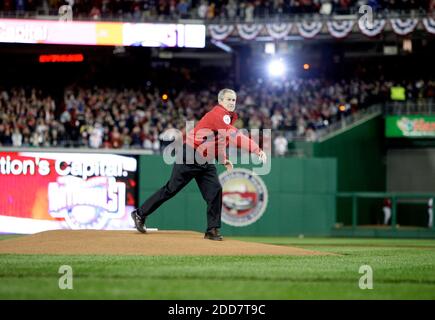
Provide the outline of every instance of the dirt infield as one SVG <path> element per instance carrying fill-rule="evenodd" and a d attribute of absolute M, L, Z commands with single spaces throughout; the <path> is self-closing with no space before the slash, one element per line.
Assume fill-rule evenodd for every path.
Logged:
<path fill-rule="evenodd" d="M 107 231 L 85 230 L 58 230 L 44 232 L 0 241 L 0 253 L 23 254 L 45 254 L 68 255 L 147 255 L 151 256 L 174 255 L 208 255 L 212 256 L 221 255 L 291 255 L 295 256 L 318 255 L 328 255 L 328 253 L 308 250 L 286 246 L 273 245 L 225 239 L 224 241 L 214 241 L 203 239 L 203 233 L 187 231 L 159 231 L 142 234 L 135 231 Z"/>

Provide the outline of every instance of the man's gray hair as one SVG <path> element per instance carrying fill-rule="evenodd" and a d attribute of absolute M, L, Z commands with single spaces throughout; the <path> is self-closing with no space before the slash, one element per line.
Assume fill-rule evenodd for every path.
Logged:
<path fill-rule="evenodd" d="M 224 97 L 224 95 L 228 92 L 234 93 L 237 96 L 235 91 L 231 89 L 225 88 L 221 90 L 220 90 L 218 94 L 218 102 L 219 102 L 223 101 Z"/>

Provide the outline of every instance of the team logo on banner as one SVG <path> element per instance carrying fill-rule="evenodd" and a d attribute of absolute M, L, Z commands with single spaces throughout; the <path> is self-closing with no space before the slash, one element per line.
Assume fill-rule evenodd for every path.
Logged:
<path fill-rule="evenodd" d="M 247 226 L 257 221 L 264 214 L 268 201 L 268 194 L 267 189 L 263 181 L 259 176 L 248 170 L 244 169 L 234 169 L 233 171 L 222 173 L 219 178 L 223 189 L 222 221 L 229 225 L 238 227 Z"/>
<path fill-rule="evenodd" d="M 110 219 L 120 219 L 125 213 L 125 203 L 126 188 L 124 183 L 116 182 L 115 177 L 96 177 L 85 180 L 78 177 L 68 176 L 58 177 L 57 181 L 49 183 L 48 189 L 49 205 L 49 214 L 54 218 L 63 218 L 71 229 L 104 229 Z"/>

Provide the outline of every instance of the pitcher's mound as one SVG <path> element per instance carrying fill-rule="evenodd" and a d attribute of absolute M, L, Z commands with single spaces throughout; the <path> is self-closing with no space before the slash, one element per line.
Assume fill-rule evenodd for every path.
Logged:
<path fill-rule="evenodd" d="M 203 239 L 203 233 L 187 231 L 158 231 L 145 234 L 141 234 L 136 231 L 108 231 L 86 230 L 58 230 L 39 233 L 32 235 L 9 239 L 0 241 L 0 253 L 25 254 L 48 254 L 71 255 L 188 255 L 292 255 L 300 256 L 305 255 L 327 255 L 328 253 L 314 251 L 291 247 L 248 242 L 233 240 L 215 241 Z"/>

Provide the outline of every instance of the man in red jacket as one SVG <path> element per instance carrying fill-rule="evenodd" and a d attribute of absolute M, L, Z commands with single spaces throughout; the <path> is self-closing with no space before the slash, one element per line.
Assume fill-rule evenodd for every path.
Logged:
<path fill-rule="evenodd" d="M 226 147 L 230 144 L 246 150 L 257 155 L 264 164 L 267 160 L 267 156 L 253 140 L 239 132 L 233 125 L 238 116 L 234 113 L 236 103 L 236 92 L 230 89 L 222 89 L 218 95 L 218 105 L 214 106 L 212 110 L 205 114 L 197 124 L 194 129 L 188 132 L 183 148 L 182 163 L 175 163 L 169 181 L 138 208 L 131 213 L 132 218 L 138 231 L 144 233 L 146 232 L 145 222 L 147 217 L 166 201 L 174 196 L 194 178 L 197 183 L 203 197 L 207 204 L 207 230 L 203 238 L 213 240 L 224 240 L 218 231 L 221 226 L 222 194 L 222 187 L 218 177 L 216 168 L 214 164 L 215 160 L 224 165 L 229 172 L 233 169 L 233 165 L 226 155 Z"/>

